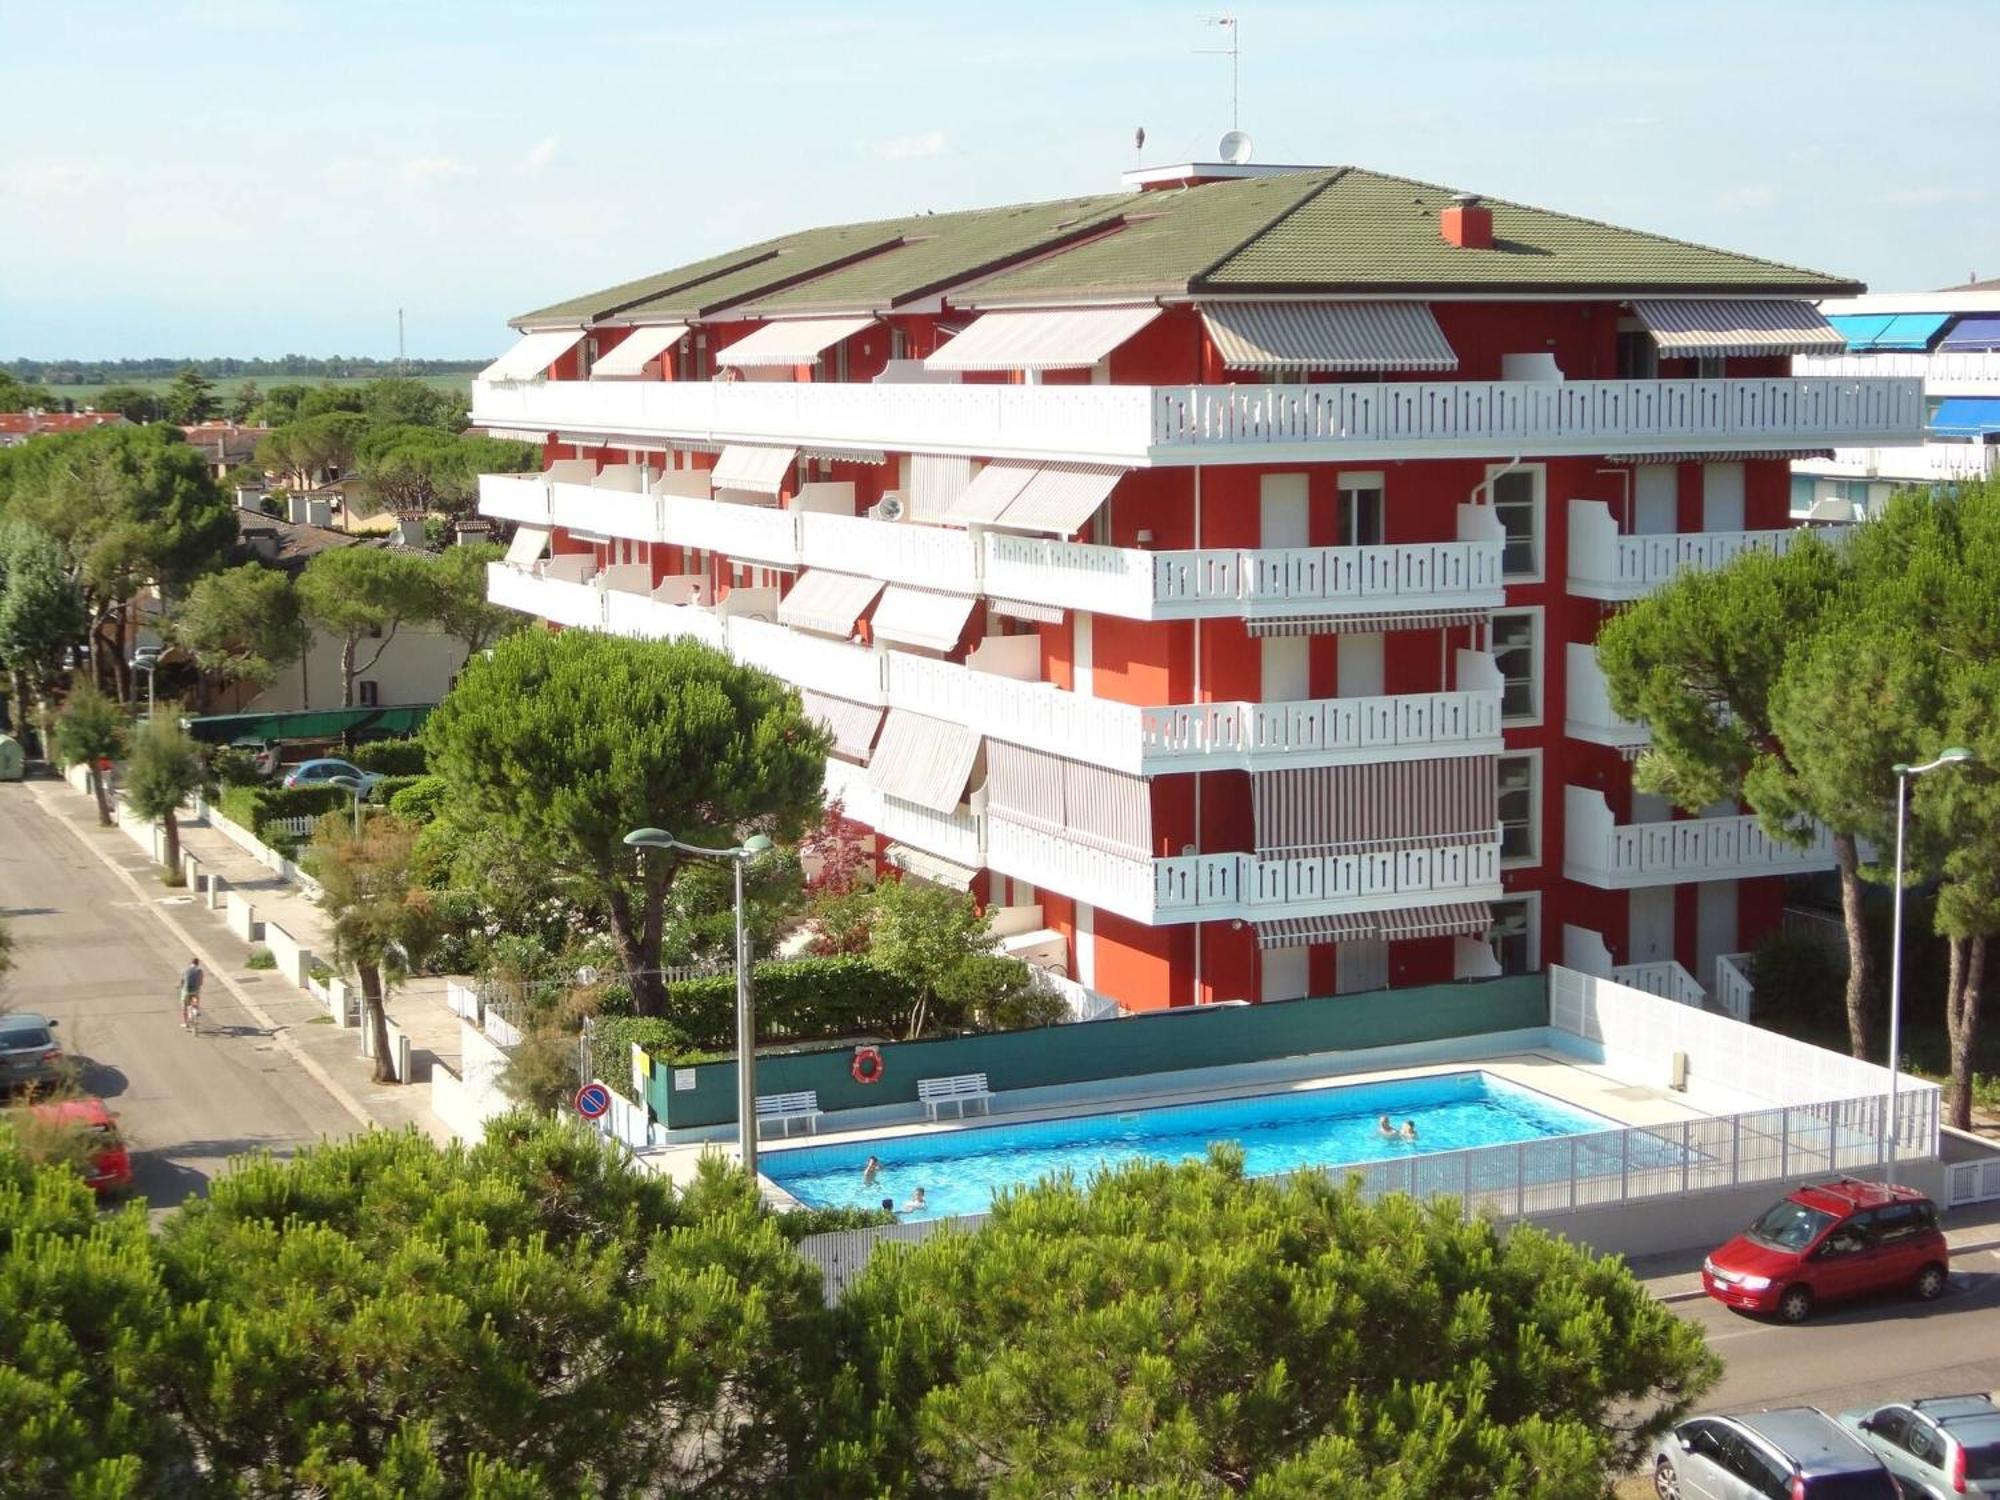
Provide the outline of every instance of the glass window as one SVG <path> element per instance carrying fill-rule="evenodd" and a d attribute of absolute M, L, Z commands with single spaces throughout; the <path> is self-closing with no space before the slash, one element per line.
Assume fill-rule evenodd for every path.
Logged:
<path fill-rule="evenodd" d="M 1543 471 L 1540 466 L 1503 472 L 1493 479 L 1491 488 L 1493 508 L 1505 536 L 1502 551 L 1503 577 L 1534 577 L 1540 574 L 1539 528 Z"/>
<path fill-rule="evenodd" d="M 2000 1480 L 2000 1443 L 1987 1442 L 1978 1444 L 1969 1444 L 1964 1447 L 1966 1476 L 1968 1480 Z"/>
<path fill-rule="evenodd" d="M 1502 713 L 1505 719 L 1533 719 L 1540 715 L 1538 656 L 1538 621 L 1534 613 L 1496 613 L 1492 618 L 1493 654 L 1503 678 Z"/>
<path fill-rule="evenodd" d="M 361 707 L 379 707 L 379 686 L 376 681 L 363 679 L 356 682 L 358 700 Z"/>
<path fill-rule="evenodd" d="M 1657 346 L 1649 332 L 1635 329 L 1618 332 L 1617 338 L 1617 374 L 1620 379 L 1652 379 L 1657 377 L 1658 363 Z"/>
<path fill-rule="evenodd" d="M 1504 859 L 1533 860 L 1538 856 L 1536 813 L 1536 757 L 1528 754 L 1498 757 L 1498 805 L 1501 835 L 1501 854 Z"/>
<path fill-rule="evenodd" d="M 1885 1408 L 1875 1413 L 1870 1419 L 1870 1430 L 1876 1435 L 1893 1444 L 1902 1445 L 1910 1423 L 1910 1413 L 1899 1408 Z"/>
<path fill-rule="evenodd" d="M 1870 1247 L 1873 1230 L 1873 1213 L 1860 1213 L 1841 1223 L 1830 1232 L 1815 1254 L 1828 1258 L 1832 1258 L 1861 1253 Z"/>
<path fill-rule="evenodd" d="M 1787 1250 L 1802 1250 L 1811 1245 L 1833 1222 L 1831 1214 L 1785 1199 L 1768 1210 L 1746 1232 L 1748 1237 L 1760 1243 Z"/>
<path fill-rule="evenodd" d="M 1876 1224 L 1878 1240 L 1885 1245 L 1914 1237 L 1920 1230 L 1919 1216 L 1915 1204 L 1890 1204 L 1876 1211 Z"/>
<path fill-rule="evenodd" d="M 1533 927 L 1533 902 L 1526 900 L 1511 900 L 1491 903 L 1493 924 L 1489 937 L 1503 974 L 1521 974 L 1534 972 L 1537 958 Z"/>
<path fill-rule="evenodd" d="M 1385 519 L 1384 496 L 1379 484 L 1350 485 L 1343 480 L 1339 494 L 1339 537 L 1341 545 L 1358 546 L 1378 546 L 1384 543 Z"/>
<path fill-rule="evenodd" d="M 1930 1422 L 1921 1417 L 1916 1417 L 1909 1422 L 1901 1439 L 1901 1446 L 1914 1457 L 1921 1461 L 1935 1466 L 1939 1464 L 1943 1455 L 1943 1445 L 1935 1429 Z"/>
<path fill-rule="evenodd" d="M 1724 378 L 1724 361 L 1722 356 L 1698 356 L 1696 363 L 1696 377 L 1703 380 L 1718 380 Z"/>

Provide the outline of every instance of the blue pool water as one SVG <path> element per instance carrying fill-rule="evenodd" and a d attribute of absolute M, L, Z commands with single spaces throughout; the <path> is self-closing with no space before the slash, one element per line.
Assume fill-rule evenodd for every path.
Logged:
<path fill-rule="evenodd" d="M 1211 1142 L 1232 1142 L 1244 1150 L 1246 1171 L 1254 1176 L 1617 1129 L 1613 1122 L 1477 1071 L 1212 1102 L 1013 1124 L 836 1145 L 769 1150 L 761 1157 L 764 1175 L 809 1206 L 875 1207 L 890 1196 L 900 1211 L 917 1187 L 925 1188 L 926 1209 L 901 1212 L 905 1220 L 984 1212 L 996 1191 L 1068 1170 L 1084 1179 L 1090 1172 L 1140 1159 L 1172 1162 L 1202 1156 Z M 1383 1114 L 1417 1126 L 1416 1142 L 1382 1138 L 1377 1122 Z M 863 1166 L 871 1153 L 880 1159 L 881 1172 L 872 1188 L 862 1184 Z"/>

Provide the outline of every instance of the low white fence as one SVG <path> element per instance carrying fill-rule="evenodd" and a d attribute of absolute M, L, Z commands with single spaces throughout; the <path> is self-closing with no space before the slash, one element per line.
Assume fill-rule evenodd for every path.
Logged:
<path fill-rule="evenodd" d="M 1951 1163 L 1946 1168 L 1946 1207 L 1953 1207 L 1975 1203 L 2000 1200 L 2000 1157 L 1991 1157 L 1980 1160 Z"/>

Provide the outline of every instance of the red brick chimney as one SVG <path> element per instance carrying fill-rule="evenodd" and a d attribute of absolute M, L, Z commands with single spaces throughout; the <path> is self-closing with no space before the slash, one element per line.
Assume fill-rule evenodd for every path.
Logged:
<path fill-rule="evenodd" d="M 1440 234 L 1447 243 L 1462 248 L 1490 249 L 1493 245 L 1493 225 L 1491 209 L 1481 204 L 1479 195 L 1470 193 L 1454 194 L 1453 206 L 1443 209 L 1439 217 Z"/>

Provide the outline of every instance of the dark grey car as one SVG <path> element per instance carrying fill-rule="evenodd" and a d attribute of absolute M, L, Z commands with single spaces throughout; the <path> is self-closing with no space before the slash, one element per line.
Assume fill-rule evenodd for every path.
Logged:
<path fill-rule="evenodd" d="M 1799 1407 L 1690 1419 L 1670 1431 L 1656 1447 L 1651 1477 L 1660 1500 L 1900 1500 L 1897 1483 L 1879 1458 L 1854 1435 L 1817 1408 Z"/>
<path fill-rule="evenodd" d="M 1960 1495 L 2000 1497 L 2000 1409 L 1985 1393 L 1929 1398 L 1843 1413 L 1839 1420 L 1883 1459 L 1910 1497 L 1943 1500 Z"/>
<path fill-rule="evenodd" d="M 0 1014 L 0 1094 L 26 1088 L 50 1085 L 61 1081 L 65 1073 L 63 1055 L 54 1035 L 57 1023 L 54 1019 L 35 1013 Z"/>

